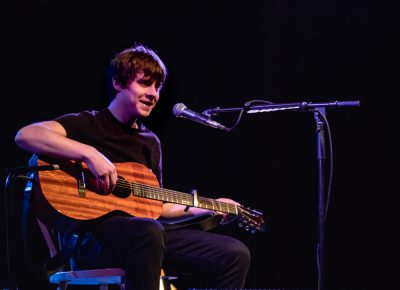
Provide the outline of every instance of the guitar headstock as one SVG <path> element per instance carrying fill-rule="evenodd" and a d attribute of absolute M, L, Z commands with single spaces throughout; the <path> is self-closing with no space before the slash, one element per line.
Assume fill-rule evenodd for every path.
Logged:
<path fill-rule="evenodd" d="M 247 207 L 243 207 L 239 206 L 238 209 L 238 217 L 239 227 L 243 228 L 247 231 L 254 234 L 258 231 L 263 233 L 266 229 L 266 227 L 262 213 L 255 210 Z"/>

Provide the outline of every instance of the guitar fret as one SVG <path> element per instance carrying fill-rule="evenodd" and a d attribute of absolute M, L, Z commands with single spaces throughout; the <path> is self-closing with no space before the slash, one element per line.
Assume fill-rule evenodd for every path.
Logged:
<path fill-rule="evenodd" d="M 229 209 L 227 205 L 225 204 L 221 204 L 221 207 L 224 207 L 224 211 L 230 212 L 229 211 Z"/>

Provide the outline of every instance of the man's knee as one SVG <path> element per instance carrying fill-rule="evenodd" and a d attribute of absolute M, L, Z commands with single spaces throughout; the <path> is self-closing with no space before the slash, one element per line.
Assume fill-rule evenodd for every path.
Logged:
<path fill-rule="evenodd" d="M 248 268 L 250 263 L 251 255 L 249 248 L 243 243 L 241 241 L 235 240 L 235 241 L 226 245 L 227 257 L 229 257 L 232 263 L 233 263 L 237 266 L 239 266 L 242 268 Z"/>
<path fill-rule="evenodd" d="M 134 226 L 132 226 L 132 235 L 139 235 L 141 241 L 146 243 L 153 244 L 163 247 L 165 246 L 166 238 L 166 234 L 164 229 L 160 222 L 157 221 L 157 220 L 145 218 L 144 219 L 136 220 Z M 140 226 L 137 226 L 139 222 Z"/>

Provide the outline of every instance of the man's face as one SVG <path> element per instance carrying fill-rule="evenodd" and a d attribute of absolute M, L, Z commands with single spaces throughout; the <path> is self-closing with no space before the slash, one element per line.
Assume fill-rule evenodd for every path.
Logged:
<path fill-rule="evenodd" d="M 137 73 L 135 79 L 130 83 L 128 87 L 124 88 L 119 88 L 119 92 L 116 97 L 119 98 L 124 108 L 131 116 L 136 117 L 147 117 L 155 106 L 159 99 L 159 88 L 156 87 L 155 81 L 150 81 L 148 77 L 143 74 L 145 73 Z"/>

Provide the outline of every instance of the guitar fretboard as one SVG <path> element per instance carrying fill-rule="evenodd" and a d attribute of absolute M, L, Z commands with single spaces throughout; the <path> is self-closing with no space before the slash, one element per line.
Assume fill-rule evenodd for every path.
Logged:
<path fill-rule="evenodd" d="M 220 212 L 229 213 L 237 215 L 238 214 L 238 210 L 236 205 L 215 200 L 199 196 L 197 198 L 197 205 L 194 204 L 194 197 L 190 194 L 144 184 L 129 182 L 122 179 L 118 179 L 116 186 L 115 191 L 125 192 L 129 191 L 129 193 L 137 197 L 140 197 L 167 202 L 189 206 L 194 206 L 200 208 L 218 211 Z"/>

